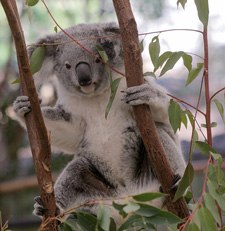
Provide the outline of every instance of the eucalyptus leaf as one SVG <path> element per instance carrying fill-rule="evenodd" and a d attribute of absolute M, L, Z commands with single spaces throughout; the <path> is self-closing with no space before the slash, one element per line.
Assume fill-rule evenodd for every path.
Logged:
<path fill-rule="evenodd" d="M 217 207 L 216 202 L 213 198 L 209 193 L 204 193 L 204 198 L 206 207 L 208 208 L 214 217 L 217 223 L 219 224 L 220 222 L 220 217 L 218 212 L 218 208 Z"/>
<path fill-rule="evenodd" d="M 153 71 L 155 71 L 159 68 L 162 67 L 162 66 L 166 60 L 170 58 L 173 53 L 170 51 L 166 51 L 168 52 L 165 52 L 161 55 L 159 57 L 157 63 L 157 68 Z"/>
<path fill-rule="evenodd" d="M 209 13 L 208 0 L 195 0 L 195 3 L 197 8 L 199 20 L 203 23 L 204 27 L 207 27 L 208 23 Z"/>
<path fill-rule="evenodd" d="M 189 222 L 191 223 L 188 223 L 184 230 L 185 231 L 200 231 L 198 227 L 195 223 Z"/>
<path fill-rule="evenodd" d="M 182 51 L 178 51 L 180 52 L 174 52 L 169 58 L 163 68 L 160 74 L 160 76 L 164 75 L 167 71 L 171 70 L 177 62 L 183 55 L 185 53 Z"/>
<path fill-rule="evenodd" d="M 178 128 L 179 130 L 181 126 L 181 109 L 178 103 L 172 100 L 170 100 L 170 104 L 168 110 L 169 116 L 169 120 L 172 127 L 174 131 L 175 134 Z"/>
<path fill-rule="evenodd" d="M 178 187 L 175 195 L 173 201 L 174 202 L 182 196 L 185 192 L 188 187 L 192 182 L 194 177 L 194 171 L 193 167 L 191 163 L 187 163 L 189 164 L 187 165 L 183 176 L 178 185 Z"/>
<path fill-rule="evenodd" d="M 215 103 L 221 117 L 224 124 L 225 124 L 224 109 L 222 104 L 216 99 L 214 99 L 213 102 Z"/>
<path fill-rule="evenodd" d="M 190 70 L 189 73 L 188 78 L 186 83 L 186 87 L 187 86 L 198 76 L 204 65 L 203 63 L 197 63 L 197 67 Z"/>
<path fill-rule="evenodd" d="M 112 104 L 113 102 L 118 88 L 121 78 L 118 78 L 114 80 L 111 85 L 111 95 L 107 106 L 105 112 L 105 118 L 107 119 L 108 114 L 112 106 Z"/>
<path fill-rule="evenodd" d="M 218 153 L 211 147 L 210 146 L 210 145 L 204 142 L 200 141 L 196 141 L 196 145 L 199 151 L 207 156 L 209 156 L 209 151 L 213 153 Z"/>
<path fill-rule="evenodd" d="M 166 195 L 162 193 L 153 192 L 149 192 L 151 193 L 145 193 L 137 195 L 132 196 L 136 201 L 145 202 L 153 200 L 160 197 L 164 197 Z"/>
<path fill-rule="evenodd" d="M 150 57 L 155 68 L 156 66 L 157 68 L 157 63 L 160 51 L 160 47 L 159 40 L 158 36 L 155 36 L 152 40 L 150 44 L 149 45 L 149 51 Z"/>
<path fill-rule="evenodd" d="M 26 0 L 25 4 L 26 2 L 26 6 L 27 5 L 31 7 L 36 5 L 39 1 L 40 0 Z"/>
<path fill-rule="evenodd" d="M 104 205 L 103 205 L 99 207 L 98 215 L 97 216 L 98 220 L 98 224 L 104 231 L 108 231 L 110 226 L 110 208 Z"/>
<path fill-rule="evenodd" d="M 185 53 L 184 52 L 183 56 L 182 56 L 185 67 L 189 70 L 187 71 L 191 71 L 192 67 L 192 56 L 189 55 Z"/>
<path fill-rule="evenodd" d="M 198 215 L 199 217 L 201 228 L 202 230 L 213 231 L 217 231 L 217 227 L 216 226 L 215 221 L 211 213 L 208 209 L 204 207 L 201 207 L 198 209 L 199 211 Z"/>
<path fill-rule="evenodd" d="M 127 214 L 131 212 L 134 212 L 138 210 L 139 208 L 140 210 L 140 206 L 138 204 L 131 201 L 128 201 L 128 205 L 126 205 L 123 209 Z"/>
<path fill-rule="evenodd" d="M 43 62 L 46 55 L 46 47 L 44 46 L 39 46 L 41 47 L 37 47 L 33 52 L 30 58 L 30 67 L 32 75 L 39 71 L 41 69 L 42 65 Z"/>

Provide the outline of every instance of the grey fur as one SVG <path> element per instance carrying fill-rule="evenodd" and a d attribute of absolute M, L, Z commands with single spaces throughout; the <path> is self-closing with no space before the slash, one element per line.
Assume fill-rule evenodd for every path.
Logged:
<path fill-rule="evenodd" d="M 150 106 L 160 138 L 173 168 L 176 174 L 182 175 L 185 167 L 185 163 L 181 152 L 178 138 L 174 133 L 168 121 L 168 111 L 169 99 L 164 89 L 146 77 L 143 85 L 126 89 L 126 82 L 124 78 L 120 82 L 119 88 L 107 120 L 104 117 L 105 111 L 110 95 L 110 82 L 106 66 L 98 61 L 91 55 L 73 42 L 58 46 L 46 46 L 47 54 L 40 71 L 34 75 L 36 84 L 41 83 L 53 74 L 57 77 L 57 85 L 58 101 L 54 107 L 42 107 L 42 111 L 47 128 L 51 133 L 51 139 L 52 145 L 67 153 L 73 154 L 74 158 L 63 171 L 55 183 L 55 195 L 59 211 L 77 207 L 87 201 L 96 198 L 106 198 L 116 196 L 125 196 L 150 191 L 159 191 L 160 186 L 142 141 L 130 105 L 146 104 Z M 93 41 L 105 50 L 109 58 L 109 64 L 114 68 L 123 72 L 124 68 L 122 44 L 119 36 L 119 28 L 115 23 L 83 24 L 71 27 L 65 30 L 76 39 L 99 37 Z M 29 98 L 20 95 L 14 104 L 14 109 L 20 121 L 24 126 L 24 114 L 30 111 Z M 64 34 L 60 32 L 53 35 L 48 35 L 40 39 L 37 43 L 57 43 L 71 40 Z M 98 56 L 92 40 L 79 40 L 82 45 Z M 39 199 L 34 206 L 34 214 L 40 216 L 42 206 Z M 87 205 L 85 209 L 96 212 L 97 205 Z M 112 72 L 112 79 L 121 77 L 117 73 Z M 28 52 L 30 57 L 34 50 L 34 46 L 29 48 Z M 162 199 L 154 205 L 161 207 Z M 104 37 L 114 35 L 118 37 Z"/>

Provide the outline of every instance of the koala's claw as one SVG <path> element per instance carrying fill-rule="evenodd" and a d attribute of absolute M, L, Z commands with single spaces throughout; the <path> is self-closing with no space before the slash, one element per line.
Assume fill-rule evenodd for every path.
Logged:
<path fill-rule="evenodd" d="M 33 214 L 36 216 L 42 217 L 44 214 L 44 213 L 47 209 L 44 207 L 40 196 L 35 197 L 34 199 L 36 203 L 35 202 L 34 207 Z"/>
<path fill-rule="evenodd" d="M 144 104 L 148 104 L 148 103 L 150 99 L 150 95 L 149 93 L 150 89 L 148 84 L 141 84 L 143 85 L 132 87 L 131 87 L 121 92 L 124 94 L 122 100 L 123 101 L 130 105 L 137 105 Z"/>
<path fill-rule="evenodd" d="M 170 190 L 171 191 L 175 191 L 175 193 L 178 187 L 178 185 L 181 179 L 181 176 L 178 174 L 177 173 L 174 177 L 173 181 L 173 185 Z M 163 193 L 164 193 L 163 188 L 162 190 L 162 186 L 160 186 L 159 189 L 160 192 Z"/>
<path fill-rule="evenodd" d="M 181 176 L 178 174 L 177 174 L 174 176 L 173 185 L 171 188 L 171 191 L 176 191 L 178 187 L 178 185 L 181 179 Z"/>

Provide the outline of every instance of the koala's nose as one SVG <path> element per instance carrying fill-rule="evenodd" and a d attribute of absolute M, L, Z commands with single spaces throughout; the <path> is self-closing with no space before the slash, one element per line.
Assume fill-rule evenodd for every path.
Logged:
<path fill-rule="evenodd" d="M 89 64 L 84 62 L 80 62 L 82 63 L 78 63 L 75 69 L 76 69 L 76 73 L 78 78 L 79 85 L 82 86 L 87 86 L 91 84 L 92 83 L 91 74 L 91 69 Z"/>

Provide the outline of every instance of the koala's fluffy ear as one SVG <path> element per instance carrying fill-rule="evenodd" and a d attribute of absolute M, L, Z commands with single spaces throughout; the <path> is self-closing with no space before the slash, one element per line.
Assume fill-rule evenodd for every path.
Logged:
<path fill-rule="evenodd" d="M 112 63 L 118 63 L 121 58 L 122 61 L 123 57 L 122 43 L 121 40 L 119 26 L 115 23 L 111 22 L 113 23 L 109 23 L 103 24 L 103 26 L 101 31 L 101 35 L 102 37 L 109 36 L 114 36 L 116 37 L 101 38 L 100 40 L 100 44 L 103 49 L 104 49 Z M 116 59 L 118 61 L 114 62 L 112 62 Z"/>
<path fill-rule="evenodd" d="M 57 49 L 57 46 L 55 45 L 47 45 L 46 48 L 46 55 L 43 62 L 42 66 L 39 72 L 38 72 L 33 75 L 35 83 L 35 84 L 38 88 L 42 83 L 46 82 L 50 81 L 49 80 L 53 75 L 53 61 L 54 55 Z M 55 35 L 48 35 L 38 40 L 36 44 L 44 44 L 42 43 L 48 44 L 52 44 L 56 43 Z M 29 46 L 27 51 L 29 59 L 30 59 L 32 54 L 34 51 L 38 46 Z"/>

